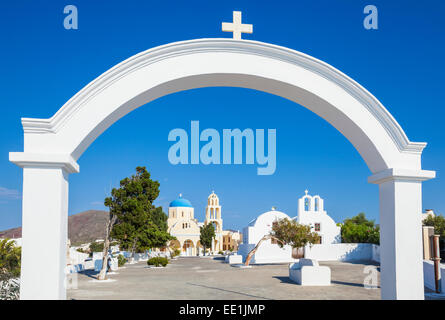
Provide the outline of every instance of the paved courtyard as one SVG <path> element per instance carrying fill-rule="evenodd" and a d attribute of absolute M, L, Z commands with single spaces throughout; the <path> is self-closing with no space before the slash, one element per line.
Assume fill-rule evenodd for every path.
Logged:
<path fill-rule="evenodd" d="M 78 274 L 78 289 L 68 289 L 68 299 L 196 299 L 213 300 L 226 299 L 230 300 L 253 299 L 380 299 L 380 289 L 365 289 L 363 283 L 366 276 L 364 269 L 366 265 L 373 265 L 369 262 L 357 263 L 331 262 L 323 262 L 319 264 L 331 267 L 332 279 L 332 285 L 328 287 L 302 287 L 290 281 L 288 277 L 288 265 L 255 265 L 249 269 L 241 269 L 233 267 L 223 262 L 222 258 L 182 257 L 173 261 L 165 268 L 160 269 L 148 268 L 145 262 L 141 262 L 120 268 L 118 272 L 109 276 L 110 281 L 102 282 L 95 280 L 95 273 L 91 271 Z"/>

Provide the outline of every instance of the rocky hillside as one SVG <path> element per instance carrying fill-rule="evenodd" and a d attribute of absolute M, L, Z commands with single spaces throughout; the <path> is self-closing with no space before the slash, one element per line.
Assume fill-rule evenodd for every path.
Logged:
<path fill-rule="evenodd" d="M 105 228 L 108 217 L 108 212 L 95 210 L 90 210 L 69 216 L 68 221 L 68 236 L 71 242 L 71 245 L 76 245 L 93 241 L 97 239 L 103 239 L 105 234 Z M 0 231 L 0 238 L 20 238 L 22 231 L 21 227 Z"/>

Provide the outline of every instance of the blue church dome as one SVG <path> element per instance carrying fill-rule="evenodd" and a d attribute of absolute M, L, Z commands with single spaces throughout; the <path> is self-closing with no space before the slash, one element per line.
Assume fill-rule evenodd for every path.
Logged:
<path fill-rule="evenodd" d="M 190 201 L 181 197 L 183 196 L 181 194 L 178 199 L 175 200 L 170 203 L 169 207 L 193 207 Z"/>

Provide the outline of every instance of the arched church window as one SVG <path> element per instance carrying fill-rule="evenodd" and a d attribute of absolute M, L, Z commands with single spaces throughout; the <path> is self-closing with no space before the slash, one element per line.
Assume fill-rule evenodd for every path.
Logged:
<path fill-rule="evenodd" d="M 304 203 L 304 209 L 305 211 L 309 211 L 310 209 L 310 200 L 309 198 L 305 198 Z"/>
<path fill-rule="evenodd" d="M 314 203 L 314 209 L 315 211 L 319 211 L 319 199 L 317 198 L 315 198 Z"/>

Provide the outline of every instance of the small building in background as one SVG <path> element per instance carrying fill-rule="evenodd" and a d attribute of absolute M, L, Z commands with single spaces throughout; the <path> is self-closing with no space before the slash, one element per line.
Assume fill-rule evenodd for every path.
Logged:
<path fill-rule="evenodd" d="M 421 217 L 422 221 L 423 221 L 429 217 L 429 216 L 434 217 L 435 217 L 435 214 L 433 210 L 431 209 L 426 209 L 424 213 L 422 213 L 422 219 Z"/>
<path fill-rule="evenodd" d="M 231 230 L 223 230 L 222 235 L 223 235 L 223 239 L 222 250 L 225 251 L 237 251 L 239 246 L 242 242 L 242 235 L 239 231 Z"/>

